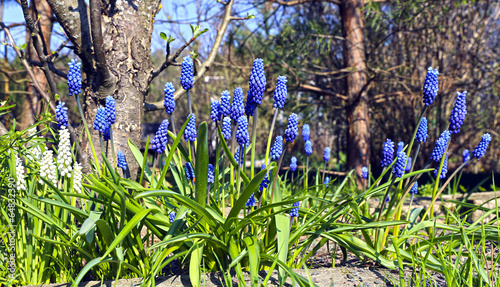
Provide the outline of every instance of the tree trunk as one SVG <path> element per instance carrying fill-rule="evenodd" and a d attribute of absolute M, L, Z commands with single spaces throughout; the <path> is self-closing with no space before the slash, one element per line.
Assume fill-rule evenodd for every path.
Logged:
<path fill-rule="evenodd" d="M 37 24 L 39 29 L 42 34 L 42 39 L 44 43 L 44 48 L 46 55 L 50 55 L 51 31 L 52 33 L 53 23 L 52 11 L 46 0 L 32 0 L 30 6 L 30 12 L 33 18 L 38 20 Z M 20 122 L 20 129 L 24 129 L 34 124 L 35 120 L 34 117 L 40 112 L 39 108 L 40 102 L 40 95 L 36 91 L 33 86 L 27 84 L 27 91 L 31 93 L 26 95 Z M 28 43 L 27 53 L 27 57 L 32 60 L 40 62 L 37 54 L 32 42 L 31 32 L 29 30 L 26 26 L 26 43 Z M 33 71 L 38 82 L 45 90 L 48 82 L 42 70 L 37 67 L 33 67 Z"/>
<path fill-rule="evenodd" d="M 148 90 L 148 82 L 152 68 L 150 58 L 151 52 L 150 48 L 153 28 L 153 19 L 158 7 L 159 1 L 148 0 L 148 1 L 127 2 L 125 1 L 104 7 L 101 14 L 102 33 L 106 63 L 116 82 L 116 87 L 111 95 L 116 101 L 116 108 L 117 116 L 116 123 L 112 126 L 115 152 L 122 151 L 126 156 L 132 177 L 136 175 L 138 166 L 128 146 L 127 140 L 129 139 L 139 147 L 141 143 L 143 107 L 143 102 Z M 97 153 L 100 153 L 99 133 L 92 128 L 98 106 L 104 106 L 106 94 L 99 94 L 99 89 L 103 82 L 99 73 L 93 72 L 86 76 L 89 84 L 85 92 L 84 111 L 85 117 L 91 131 L 93 143 Z M 84 141 L 83 151 L 85 156 L 93 160 L 88 142 Z M 108 158 L 114 166 L 115 160 L 112 155 L 111 142 L 109 141 Z"/>
<path fill-rule="evenodd" d="M 366 70 L 364 38 L 363 32 L 364 28 L 362 10 L 363 1 L 359 0 L 344 0 L 340 6 L 340 11 L 343 25 L 344 43 L 344 55 L 345 67 L 351 71 L 345 79 L 346 93 L 348 97 L 346 108 L 348 119 L 348 168 L 355 168 L 359 180 L 361 177 L 361 168 L 369 163 L 369 144 L 370 140 L 369 127 L 369 111 L 367 89 L 368 84 Z"/>

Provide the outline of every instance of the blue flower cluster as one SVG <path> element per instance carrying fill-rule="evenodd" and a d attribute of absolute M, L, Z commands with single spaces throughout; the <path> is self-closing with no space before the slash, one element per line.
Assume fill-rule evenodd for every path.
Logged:
<path fill-rule="evenodd" d="M 425 143 L 428 136 L 428 123 L 426 117 L 423 117 L 419 126 L 417 132 L 415 136 L 415 140 L 418 142 L 423 142 Z"/>
<path fill-rule="evenodd" d="M 430 158 L 435 161 L 438 162 L 440 161 L 446 149 L 451 136 L 449 131 L 445 130 L 440 136 L 436 143 L 436 145 L 434 149 L 431 154 Z"/>
<path fill-rule="evenodd" d="M 330 158 L 331 154 L 331 151 L 330 147 L 326 147 L 324 150 L 324 153 L 323 158 L 325 162 L 328 162 Z"/>
<path fill-rule="evenodd" d="M 196 123 L 196 117 L 194 114 L 190 114 L 191 118 L 190 116 L 189 121 L 186 127 L 184 132 L 184 136 L 185 142 L 189 142 L 187 141 L 193 142 L 195 141 L 197 136 Z"/>
<path fill-rule="evenodd" d="M 460 132 L 460 129 L 465 119 L 466 113 L 467 115 L 466 96 L 467 92 L 465 90 L 463 93 L 457 92 L 457 98 L 449 120 L 450 123 L 449 130 L 451 134 L 456 134 Z"/>
<path fill-rule="evenodd" d="M 169 215 L 169 219 L 170 223 L 173 223 L 175 219 L 176 215 L 177 214 L 173 211 L 171 211 Z"/>
<path fill-rule="evenodd" d="M 264 72 L 264 67 L 262 59 L 255 59 L 253 65 L 249 80 L 249 93 L 250 97 L 246 99 L 254 104 L 259 105 L 261 104 L 266 85 L 266 78 Z"/>
<path fill-rule="evenodd" d="M 418 182 L 414 182 L 416 183 L 411 187 L 410 192 L 410 193 L 414 195 L 418 193 Z"/>
<path fill-rule="evenodd" d="M 218 122 L 220 119 L 220 105 L 219 101 L 217 101 L 213 100 L 211 103 L 211 112 L 210 117 L 213 122 Z"/>
<path fill-rule="evenodd" d="M 251 90 L 247 91 L 247 99 L 245 107 L 245 114 L 248 116 L 254 116 L 254 112 L 255 110 L 256 104 L 252 102 L 252 100 L 250 91 Z"/>
<path fill-rule="evenodd" d="M 277 108 L 282 109 L 284 108 L 285 102 L 287 95 L 287 80 L 286 76 L 278 76 L 278 80 L 276 86 L 276 88 L 274 93 L 274 97 L 275 103 L 274 101 L 273 107 Z"/>
<path fill-rule="evenodd" d="M 236 121 L 245 114 L 243 99 L 243 90 L 239 87 L 237 87 L 234 92 L 234 95 L 232 103 L 230 107 L 230 113 L 231 119 L 235 120 Z"/>
<path fill-rule="evenodd" d="M 187 180 L 190 181 L 192 181 L 194 178 L 195 177 L 194 170 L 190 162 L 187 162 L 184 166 L 184 168 Z"/>
<path fill-rule="evenodd" d="M 302 137 L 304 142 L 308 141 L 310 137 L 310 126 L 308 124 L 304 124 L 303 126 L 302 133 Z"/>
<path fill-rule="evenodd" d="M 182 86 L 185 90 L 188 90 L 193 88 L 194 78 L 193 79 L 194 71 L 192 59 L 189 57 L 191 56 L 187 56 L 183 58 L 180 81 Z"/>
<path fill-rule="evenodd" d="M 305 146 L 304 150 L 305 148 L 305 151 L 306 155 L 309 156 L 312 154 L 312 146 L 311 141 L 307 140 L 309 141 L 306 141 Z"/>
<path fill-rule="evenodd" d="M 330 180 L 330 177 L 326 177 L 324 182 L 322 183 L 324 184 L 326 188 L 328 188 Z"/>
<path fill-rule="evenodd" d="M 108 127 L 108 123 L 106 119 L 106 113 L 105 108 L 100 106 L 97 110 L 96 115 L 94 122 L 93 128 L 98 131 L 102 133 L 104 133 Z"/>
<path fill-rule="evenodd" d="M 269 177 L 268 174 L 266 174 L 262 182 L 260 183 L 259 190 L 262 192 L 264 188 L 267 188 L 269 183 L 270 183 Z M 262 164 L 261 169 L 261 171 L 265 169 L 266 167 L 266 165 L 264 164 Z"/>
<path fill-rule="evenodd" d="M 448 157 L 449 153 L 447 152 L 444 160 L 442 170 L 439 178 L 442 179 L 446 178 L 447 173 L 448 169 Z M 437 168 L 434 171 L 434 177 L 438 177 L 437 176 L 439 170 L 439 167 L 435 167 Z"/>
<path fill-rule="evenodd" d="M 75 96 L 81 93 L 82 83 L 81 71 L 80 66 L 82 64 L 75 59 L 73 59 L 68 63 L 69 65 L 69 69 L 67 77 L 67 82 L 70 96 L 75 95 Z"/>
<path fill-rule="evenodd" d="M 214 183 L 214 166 L 211 164 L 209 164 L 208 167 L 208 183 Z"/>
<path fill-rule="evenodd" d="M 59 129 L 61 129 L 63 126 L 68 127 L 68 120 L 67 107 L 64 107 L 65 103 L 63 102 L 59 102 L 59 103 L 56 107 L 56 117 L 58 128 Z"/>
<path fill-rule="evenodd" d="M 222 133 L 225 140 L 229 140 L 231 137 L 231 119 L 228 117 L 224 117 L 222 127 Z"/>
<path fill-rule="evenodd" d="M 408 157 L 406 165 L 405 170 L 406 173 L 410 172 L 412 164 L 412 157 Z"/>
<path fill-rule="evenodd" d="M 474 149 L 472 153 L 475 158 L 480 159 L 485 153 L 489 143 L 491 140 L 491 136 L 489 133 L 485 133 L 482 137 L 481 141 L 480 142 L 476 148 Z"/>
<path fill-rule="evenodd" d="M 288 125 L 285 131 L 285 140 L 288 142 L 292 143 L 298 135 L 298 116 L 294 113 L 292 113 L 289 117 L 288 121 Z"/>
<path fill-rule="evenodd" d="M 381 165 L 382 167 L 386 167 L 390 166 L 393 160 L 394 148 L 394 141 L 393 143 L 390 139 L 386 139 L 388 140 L 383 144 L 382 158 Z"/>
<path fill-rule="evenodd" d="M 404 152 L 400 152 L 398 153 L 397 154 L 397 160 L 393 168 L 392 173 L 399 178 L 400 178 L 404 175 L 405 171 L 405 165 L 407 158 L 406 154 Z"/>
<path fill-rule="evenodd" d="M 167 114 L 171 114 L 174 112 L 175 108 L 175 104 L 174 93 L 175 89 L 172 83 L 170 82 L 169 82 L 165 84 L 164 95 L 164 107 Z"/>
<path fill-rule="evenodd" d="M 362 169 L 362 177 L 363 179 L 367 179 L 368 177 L 368 168 L 365 166 L 363 166 Z"/>
<path fill-rule="evenodd" d="M 468 149 L 464 149 L 462 153 L 462 162 L 465 163 L 470 160 L 470 151 Z M 468 164 L 469 163 L 465 164 L 468 165 Z"/>
<path fill-rule="evenodd" d="M 426 77 L 424 81 L 423 94 L 423 101 L 426 106 L 428 106 L 433 103 L 437 95 L 438 89 L 438 75 L 439 73 L 437 69 L 432 70 L 432 67 L 429 67 L 427 73 Z"/>
<path fill-rule="evenodd" d="M 151 142 L 151 148 L 159 154 L 161 154 L 165 152 L 166 147 L 168 140 L 168 129 L 169 123 L 167 119 L 163 120 L 152 141 Z"/>
<path fill-rule="evenodd" d="M 296 171 L 297 167 L 297 159 L 294 155 L 291 159 L 290 168 L 291 171 L 294 172 Z"/>
<path fill-rule="evenodd" d="M 247 206 L 245 207 L 251 207 L 255 205 L 255 195 L 253 192 L 252 194 L 247 201 L 245 205 Z"/>
<path fill-rule="evenodd" d="M 106 119 L 109 125 L 114 124 L 116 120 L 116 115 L 117 117 L 115 106 L 115 100 L 113 97 L 109 96 L 107 96 L 106 99 L 105 109 L 106 113 Z"/>
<path fill-rule="evenodd" d="M 221 93 L 220 104 L 219 116 L 224 117 L 229 116 L 231 112 L 231 104 L 230 106 L 231 99 L 229 91 L 226 90 Z"/>
<path fill-rule="evenodd" d="M 117 167 L 124 169 L 122 170 L 127 170 L 128 167 L 125 156 L 122 151 L 118 151 L 117 154 Z"/>
<path fill-rule="evenodd" d="M 403 151 L 404 147 L 404 142 L 402 141 L 401 140 L 398 144 L 398 146 L 396 154 L 400 153 L 399 152 Z"/>
<path fill-rule="evenodd" d="M 249 144 L 248 119 L 244 116 L 242 116 L 238 118 L 237 122 L 238 124 L 236 133 L 235 137 L 238 144 L 241 145 L 245 145 Z"/>
<path fill-rule="evenodd" d="M 243 165 L 244 161 L 244 156 L 240 156 L 240 151 L 241 149 L 245 150 L 244 146 L 238 146 L 235 153 L 234 158 L 237 163 L 238 163 L 238 160 L 240 160 L 240 165 Z"/>
<path fill-rule="evenodd" d="M 273 160 L 278 160 L 280 157 L 282 153 L 283 146 L 282 141 L 283 143 L 283 137 L 281 136 L 277 136 L 272 146 L 270 151 L 270 155 Z"/>
<path fill-rule="evenodd" d="M 299 213 L 298 215 L 299 208 L 298 207 L 300 206 L 300 202 L 296 202 L 291 206 L 295 207 L 290 210 L 290 216 L 291 218 L 298 217 Z"/>

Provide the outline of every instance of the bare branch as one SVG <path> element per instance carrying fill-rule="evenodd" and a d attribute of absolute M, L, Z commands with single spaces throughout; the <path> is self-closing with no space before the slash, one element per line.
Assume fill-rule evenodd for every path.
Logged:
<path fill-rule="evenodd" d="M 104 49 L 104 45 L 102 33 L 101 20 L 101 7 L 100 0 L 90 0 L 90 9 L 91 31 L 93 43 L 94 50 L 97 58 L 97 62 L 96 62 L 102 83 L 99 87 L 99 92 L 101 96 L 105 96 L 111 94 L 115 88 L 115 80 L 108 67 L 107 67 Z"/>
<path fill-rule="evenodd" d="M 221 26 L 218 30 L 216 38 L 208 57 L 203 64 L 198 67 L 197 73 L 194 79 L 194 85 L 202 78 L 206 71 L 210 68 L 214 61 L 222 42 L 225 33 L 231 20 L 231 12 L 234 0 L 229 0 L 225 6 L 225 11 Z M 152 103 L 144 103 L 145 111 L 150 111 L 159 110 L 163 108 L 163 101 Z M 174 94 L 174 99 L 177 100 L 185 93 L 185 89 L 178 89 Z"/>
<path fill-rule="evenodd" d="M 347 101 L 348 99 L 348 97 L 344 95 L 332 92 L 321 88 L 306 84 L 300 84 L 299 86 L 299 90 L 304 91 L 315 92 L 320 94 L 324 94 L 330 96 L 336 97 L 342 100 Z"/>
<path fill-rule="evenodd" d="M 170 50 L 169 43 L 167 43 L 167 56 L 165 61 L 157 71 L 153 71 L 151 74 L 151 79 L 150 77 L 149 83 L 160 74 L 169 66 L 176 64 L 176 60 L 182 52 L 184 50 L 197 38 L 194 37 L 190 39 L 190 40 L 177 50 L 175 54 L 171 55 L 170 54 Z"/>
<path fill-rule="evenodd" d="M 17 55 L 21 61 L 31 79 L 34 86 L 37 91 L 48 103 L 52 112 L 55 114 L 56 108 L 55 110 L 55 105 L 51 100 L 50 98 L 43 89 L 37 80 L 35 75 L 30 65 L 27 60 L 19 49 L 18 49 L 13 37 L 9 30 L 2 21 L 1 23 L 0 21 L 0 25 L 4 30 L 11 44 Z"/>
<path fill-rule="evenodd" d="M 327 2 L 339 4 L 342 2 L 339 0 L 295 0 L 291 1 L 275 0 L 271 0 L 268 2 L 276 3 L 285 6 L 292 6 L 307 3 L 312 3 Z"/>

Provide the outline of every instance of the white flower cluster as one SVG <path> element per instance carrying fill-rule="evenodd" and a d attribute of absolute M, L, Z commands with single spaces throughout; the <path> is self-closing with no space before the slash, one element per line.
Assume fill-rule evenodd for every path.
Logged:
<path fill-rule="evenodd" d="M 43 154 L 42 160 L 40 166 L 40 177 L 44 177 L 48 179 L 53 185 L 57 187 L 57 177 L 56 166 L 55 162 L 53 158 L 53 152 L 54 151 L 47 149 Z M 44 181 L 40 179 L 39 181 L 42 185 L 46 183 Z"/>
<path fill-rule="evenodd" d="M 73 168 L 73 187 L 78 193 L 82 193 L 82 165 L 75 161 Z"/>
<path fill-rule="evenodd" d="M 31 149 L 30 153 L 27 153 L 26 156 L 29 160 L 33 162 L 38 161 L 42 158 L 42 151 L 39 145 L 36 145 L 35 147 Z M 35 126 L 27 131 L 27 137 L 32 137 L 37 131 Z M 30 147 L 33 145 L 29 143 L 28 142 L 28 147 Z M 34 139 L 38 138 L 36 137 L 32 138 Z M 35 157 L 32 156 L 34 155 Z"/>
<path fill-rule="evenodd" d="M 16 168 L 16 180 L 17 178 L 16 186 L 18 191 L 25 190 L 26 190 L 25 182 L 24 177 L 24 171 L 25 171 L 22 160 L 19 158 L 18 154 L 15 154 Z"/>
<path fill-rule="evenodd" d="M 57 162 L 61 177 L 67 176 L 69 178 L 71 177 L 72 165 L 71 151 L 70 136 L 69 131 L 64 126 L 60 131 L 60 139 L 58 153 Z"/>

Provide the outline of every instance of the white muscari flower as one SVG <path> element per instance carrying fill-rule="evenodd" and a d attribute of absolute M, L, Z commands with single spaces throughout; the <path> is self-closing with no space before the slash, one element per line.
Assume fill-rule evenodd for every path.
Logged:
<path fill-rule="evenodd" d="M 24 171 L 25 171 L 22 160 L 19 158 L 18 154 L 15 154 L 16 168 L 16 178 L 17 180 L 16 185 L 17 191 L 26 190 L 26 188 L 24 178 Z"/>
<path fill-rule="evenodd" d="M 34 146 L 36 147 L 31 148 L 30 153 L 27 153 L 26 156 L 28 159 L 29 160 L 33 162 L 41 160 L 42 156 L 42 151 L 39 145 Z M 31 127 L 27 132 L 27 136 L 28 138 L 34 136 L 36 133 L 37 132 L 36 127 Z M 27 146 L 30 147 L 34 145 L 32 143 L 28 143 Z M 37 139 L 39 137 L 33 137 L 33 139 Z M 33 156 L 34 154 L 34 158 Z"/>
<path fill-rule="evenodd" d="M 78 193 L 82 193 L 82 165 L 75 161 L 73 168 L 73 187 Z"/>
<path fill-rule="evenodd" d="M 57 177 L 56 166 L 55 162 L 53 158 L 53 151 L 48 149 L 43 153 L 43 155 L 40 166 L 40 177 L 44 177 L 48 179 L 54 186 L 57 186 Z M 46 183 L 44 181 L 40 179 L 39 181 L 42 185 Z"/>
<path fill-rule="evenodd" d="M 58 153 L 57 162 L 61 177 L 67 176 L 69 178 L 71 177 L 72 165 L 71 151 L 70 136 L 69 132 L 64 126 L 60 131 L 60 139 Z"/>

